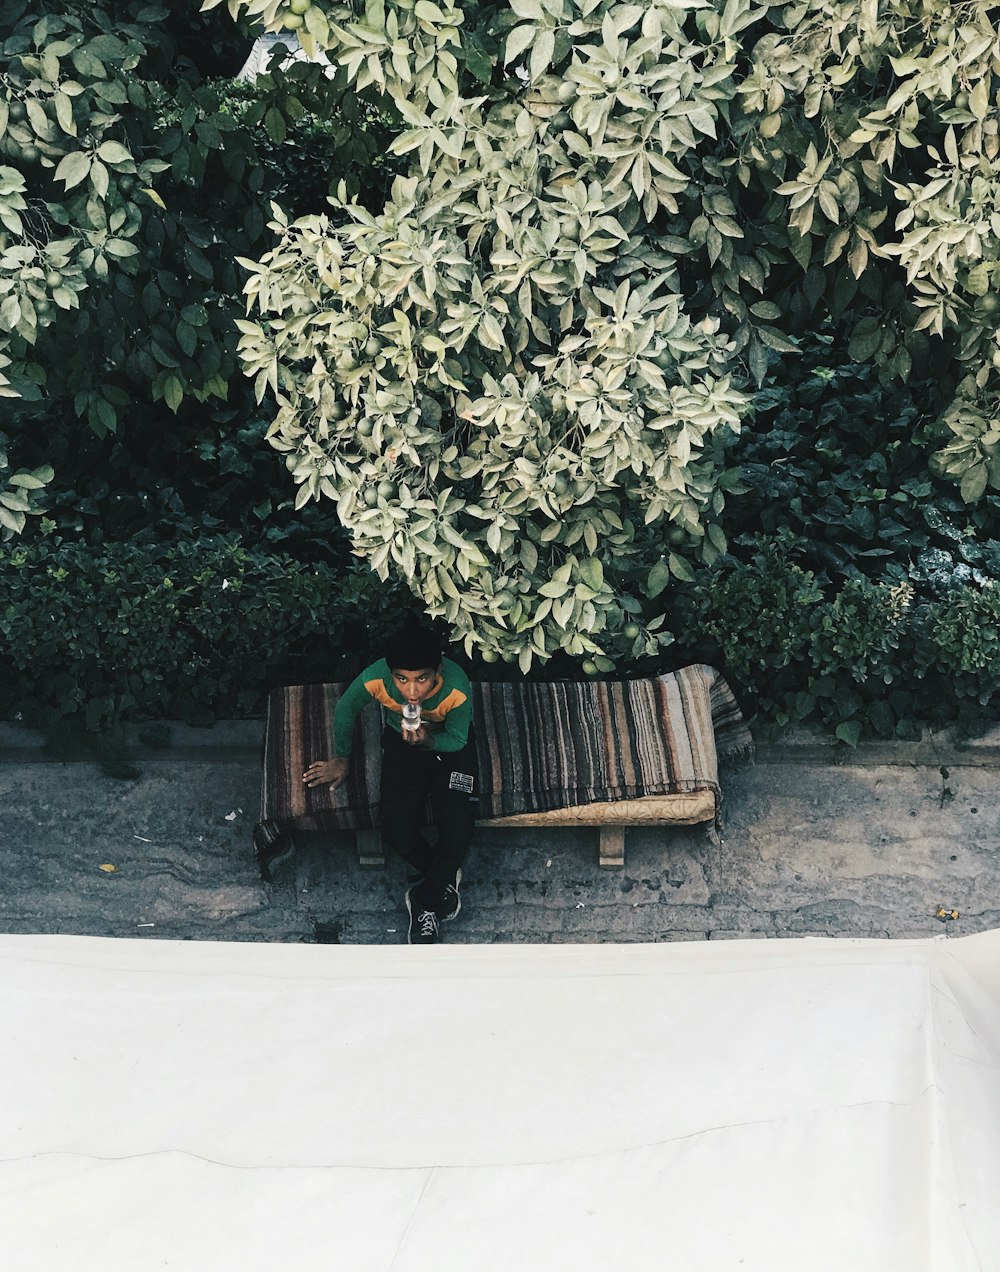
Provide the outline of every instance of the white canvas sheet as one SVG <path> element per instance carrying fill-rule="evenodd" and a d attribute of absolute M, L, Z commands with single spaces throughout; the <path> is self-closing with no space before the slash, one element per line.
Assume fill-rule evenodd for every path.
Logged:
<path fill-rule="evenodd" d="M 365 1272 L 943 1272 L 1000 1270 L 1000 933 L 945 941 L 794 940 L 625 946 L 359 947 L 187 943 L 0 936 L 0 1267 L 17 1272 L 246 1272 L 328 1269 Z"/>

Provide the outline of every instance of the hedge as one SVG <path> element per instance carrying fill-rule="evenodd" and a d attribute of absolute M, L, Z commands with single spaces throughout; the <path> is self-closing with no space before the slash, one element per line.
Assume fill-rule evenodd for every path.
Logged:
<path fill-rule="evenodd" d="M 0 713 L 50 728 L 55 721 L 72 721 L 97 734 L 124 719 L 169 718 L 204 724 L 216 718 L 260 715 L 268 688 L 279 682 L 318 680 L 354 675 L 381 637 L 414 603 L 404 589 L 378 583 L 366 568 L 301 563 L 286 555 L 250 552 L 231 539 L 212 539 L 168 545 L 136 544 L 2 545 L 0 554 L 0 662 L 6 670 L 0 689 Z"/>
<path fill-rule="evenodd" d="M 938 598 L 919 597 L 910 583 L 875 582 L 865 578 L 847 579 L 836 591 L 821 588 L 814 573 L 796 564 L 773 545 L 763 545 L 749 562 L 732 562 L 677 591 L 672 623 L 680 649 L 723 667 L 746 705 L 772 730 L 793 723 L 817 722 L 831 728 L 841 740 L 853 746 L 863 736 L 908 739 L 919 737 L 922 723 L 955 724 L 968 731 L 995 717 L 1000 699 L 1000 583 L 990 580 L 980 586 L 954 584 Z"/>
<path fill-rule="evenodd" d="M 417 605 L 404 587 L 382 584 L 362 565 L 305 564 L 285 555 L 248 551 L 232 539 L 211 538 L 169 545 L 8 543 L 0 548 L 0 662 L 6 670 L 0 689 L 0 714 L 44 727 L 73 725 L 98 734 L 123 720 L 179 719 L 196 723 L 260 715 L 272 684 L 348 678 L 377 654 L 382 637 Z M 673 593 L 667 624 L 677 635 L 672 666 L 691 660 L 711 661 L 726 673 L 747 709 L 767 728 L 794 722 L 819 722 L 852 746 L 863 736 L 916 738 L 922 722 L 955 722 L 969 728 L 994 714 L 1000 692 L 1000 584 L 956 585 L 939 598 L 919 598 L 909 585 L 850 578 L 834 592 L 772 545 L 764 545 L 748 562 L 726 560 Z M 475 677 L 512 675 L 510 667 L 472 667 Z M 568 666 L 551 666 L 545 676 L 580 674 Z M 668 669 L 645 663 L 630 669 L 633 675 Z"/>

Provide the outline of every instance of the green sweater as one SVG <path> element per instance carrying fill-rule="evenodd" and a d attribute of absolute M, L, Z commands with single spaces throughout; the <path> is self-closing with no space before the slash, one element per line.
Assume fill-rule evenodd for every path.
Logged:
<path fill-rule="evenodd" d="M 354 728 L 359 712 L 372 698 L 384 707 L 386 724 L 401 734 L 403 698 L 395 684 L 390 667 L 384 658 L 363 670 L 350 684 L 338 701 L 334 721 L 335 755 L 339 758 L 350 757 Z M 440 675 L 431 694 L 421 704 L 422 719 L 439 726 L 433 737 L 433 749 L 442 752 L 455 752 L 467 744 L 472 715 L 470 683 L 463 670 L 445 657 L 442 662 Z"/>

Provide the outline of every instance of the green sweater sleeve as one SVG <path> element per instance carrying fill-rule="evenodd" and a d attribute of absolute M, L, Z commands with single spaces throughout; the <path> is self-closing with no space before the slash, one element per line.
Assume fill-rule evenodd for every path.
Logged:
<path fill-rule="evenodd" d="M 373 700 L 367 686 L 373 679 L 382 679 L 377 662 L 363 670 L 348 686 L 337 702 L 334 718 L 334 753 L 337 758 L 350 758 L 354 729 L 358 715 L 363 707 Z"/>
<path fill-rule="evenodd" d="M 454 688 L 464 695 L 464 701 L 447 712 L 440 728 L 433 738 L 434 749 L 443 753 L 459 751 L 467 744 L 472 717 L 471 687 L 465 674 L 459 668 L 454 667 Z"/>

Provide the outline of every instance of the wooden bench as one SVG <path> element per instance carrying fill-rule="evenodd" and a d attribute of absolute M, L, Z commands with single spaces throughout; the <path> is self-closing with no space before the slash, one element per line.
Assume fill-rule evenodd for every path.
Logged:
<path fill-rule="evenodd" d="M 547 813 L 533 813 L 494 818 L 480 818 L 476 828 L 499 828 L 537 827 L 549 830 L 568 827 L 597 828 L 598 865 L 607 869 L 624 867 L 625 830 L 629 827 L 656 826 L 674 826 L 706 824 L 709 836 L 716 837 L 717 800 L 711 791 L 701 791 L 686 795 L 669 795 L 638 797 L 634 799 L 579 806 Z M 386 864 L 380 829 L 356 830 L 358 858 L 362 867 L 381 868 Z"/>
<path fill-rule="evenodd" d="M 488 828 L 557 827 L 597 828 L 599 865 L 609 868 L 623 867 L 625 831 L 627 827 L 707 824 L 714 834 L 719 802 L 717 730 L 725 732 L 724 755 L 749 750 L 752 741 L 727 684 L 712 668 L 696 666 L 650 680 L 601 684 L 472 684 L 483 813 L 477 825 Z M 377 821 L 382 718 L 369 708 L 358 717 L 349 780 L 334 797 L 324 788 L 304 789 L 300 776 L 309 761 L 329 755 L 333 713 L 341 686 L 293 686 L 272 691 L 268 712 L 262 818 L 276 819 L 291 829 L 355 830 L 360 865 L 379 869 L 386 862 Z M 604 798 L 585 798 L 592 791 L 602 791 Z"/>

